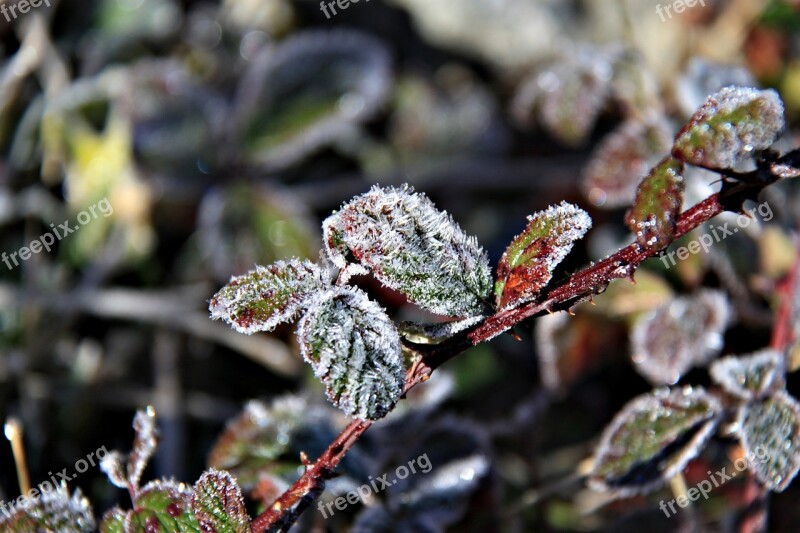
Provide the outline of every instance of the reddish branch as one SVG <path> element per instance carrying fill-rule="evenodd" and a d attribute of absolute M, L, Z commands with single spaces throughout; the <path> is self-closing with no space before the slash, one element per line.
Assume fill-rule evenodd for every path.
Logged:
<path fill-rule="evenodd" d="M 600 292 L 614 279 L 631 278 L 637 267 L 647 259 L 657 254 L 659 250 L 645 248 L 634 242 L 610 256 L 575 273 L 562 283 L 544 291 L 539 299 L 516 309 L 501 311 L 489 317 L 475 329 L 460 334 L 438 345 L 424 345 L 408 344 L 407 348 L 417 353 L 419 359 L 406 374 L 405 392 L 428 379 L 433 371 L 444 363 L 468 349 L 499 335 L 525 320 L 545 313 L 569 308 L 577 302 Z M 355 420 L 349 424 L 314 463 L 307 464 L 304 474 L 262 514 L 252 524 L 254 533 L 260 533 L 266 530 L 287 530 L 296 520 L 302 512 L 322 491 L 326 482 L 347 452 L 373 423 L 368 421 Z M 677 221 L 674 241 L 723 211 L 720 196 L 715 194 L 683 213 Z"/>

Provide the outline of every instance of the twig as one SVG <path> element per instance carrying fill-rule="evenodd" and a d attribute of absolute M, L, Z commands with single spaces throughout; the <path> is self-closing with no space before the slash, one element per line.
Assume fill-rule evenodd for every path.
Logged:
<path fill-rule="evenodd" d="M 438 345 L 418 345 L 407 343 L 406 347 L 418 355 L 418 359 L 407 373 L 405 391 L 428 379 L 434 370 L 449 360 L 471 347 L 491 339 L 529 318 L 557 310 L 567 309 L 582 299 L 598 292 L 615 279 L 632 278 L 634 271 L 643 261 L 657 254 L 660 250 L 648 249 L 634 243 L 610 256 L 572 275 L 565 281 L 544 292 L 541 298 L 519 308 L 501 311 L 489 317 L 474 329 L 463 332 Z M 340 435 L 315 462 L 307 465 L 303 475 L 263 513 L 256 518 L 252 525 L 254 533 L 260 533 L 267 530 L 287 530 L 297 519 L 302 511 L 324 488 L 325 484 L 346 453 L 373 423 L 368 421 L 355 420 L 348 425 Z M 720 195 L 715 194 L 683 213 L 677 221 L 674 239 L 679 238 L 723 211 Z M 761 187 L 752 187 L 751 194 L 756 194 Z M 736 194 L 743 192 L 737 189 Z"/>

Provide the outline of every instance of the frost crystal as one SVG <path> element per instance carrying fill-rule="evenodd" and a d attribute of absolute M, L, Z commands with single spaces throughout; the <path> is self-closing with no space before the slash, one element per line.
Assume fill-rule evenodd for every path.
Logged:
<path fill-rule="evenodd" d="M 298 335 L 304 359 L 311 364 L 316 376 L 325 384 L 328 398 L 348 415 L 363 419 L 378 419 L 384 416 L 391 410 L 402 394 L 405 377 L 399 334 L 395 326 L 380 306 L 369 300 L 364 292 L 355 288 L 343 287 L 330 290 L 317 298 L 309 311 L 299 323 Z"/>
<path fill-rule="evenodd" d="M 637 240 L 641 246 L 654 249 L 661 249 L 669 245 L 673 239 L 676 222 L 682 206 L 684 186 L 683 179 L 683 162 L 668 156 L 658 164 L 644 179 L 638 188 L 634 205 L 626 214 L 626 224 L 636 236 Z"/>
<path fill-rule="evenodd" d="M 690 164 L 715 169 L 724 169 L 733 168 L 756 153 L 770 147 L 784 128 L 784 107 L 777 92 L 773 90 L 760 90 L 749 88 L 730 86 L 707 98 L 705 103 L 695 114 L 677 136 L 673 149 L 674 156 Z"/>
<path fill-rule="evenodd" d="M 622 124 L 605 138 L 593 154 L 584 174 L 581 185 L 585 195 L 595 205 L 610 209 L 630 205 L 634 200 L 638 185 L 645 176 L 649 168 L 659 160 L 670 149 L 672 141 L 672 133 L 668 123 L 661 115 L 647 120 L 630 119 Z"/>
<path fill-rule="evenodd" d="M 796 400 L 782 390 L 766 400 L 744 405 L 740 408 L 739 423 L 740 441 L 748 459 L 749 464 L 758 479 L 762 481 L 768 489 L 778 492 L 785 490 L 800 470 L 800 406 Z"/>
<path fill-rule="evenodd" d="M 638 371 L 654 385 L 675 384 L 687 370 L 696 364 L 704 364 L 722 348 L 722 334 L 728 323 L 729 317 L 729 304 L 723 294 L 717 291 L 705 290 L 693 296 L 676 298 L 659 307 L 654 312 L 641 316 L 635 324 L 631 335 L 632 357 Z"/>
<path fill-rule="evenodd" d="M 299 312 L 307 308 L 311 296 L 329 285 L 324 271 L 312 262 L 293 259 L 287 262 L 279 261 L 266 267 L 259 266 L 253 271 L 241 276 L 235 277 L 211 299 L 209 307 L 212 319 L 223 319 L 241 333 L 250 334 L 261 331 L 271 331 L 279 324 L 293 320 Z"/>
<path fill-rule="evenodd" d="M 743 399 L 748 400 L 760 398 L 776 389 L 784 388 L 783 377 L 784 368 L 783 357 L 778 351 L 767 349 L 745 357 L 726 357 L 716 361 L 710 366 L 710 374 L 714 381 L 721 385 L 726 391 Z"/>
<path fill-rule="evenodd" d="M 686 387 L 672 390 L 662 389 L 637 397 L 624 406 L 605 430 L 595 453 L 593 470 L 589 480 L 589 485 L 598 490 L 612 491 L 621 496 L 628 496 L 652 491 L 679 472 L 693 459 L 710 436 L 717 422 L 717 415 L 723 410 L 720 401 L 700 388 Z"/>
<path fill-rule="evenodd" d="M 371 270 L 377 279 L 385 285 L 406 295 L 410 301 L 429 311 L 446 316 L 469 317 L 483 314 L 484 308 L 483 301 L 491 291 L 491 275 L 487 255 L 474 237 L 468 237 L 446 212 L 439 211 L 425 195 L 416 192 L 409 186 L 398 188 L 382 188 L 375 186 L 369 192 L 350 201 L 323 223 L 324 242 L 329 259 L 341 269 L 352 259 L 359 262 Z"/>
<path fill-rule="evenodd" d="M 503 255 L 497 269 L 497 280 L 495 284 L 495 293 L 498 307 L 503 309 L 521 305 L 532 300 L 541 289 L 546 286 L 552 277 L 552 272 L 571 250 L 575 241 L 580 240 L 592 226 L 592 220 L 586 212 L 574 205 L 563 202 L 557 206 L 552 206 L 545 210 L 528 217 L 529 224 L 524 231 L 513 240 Z"/>

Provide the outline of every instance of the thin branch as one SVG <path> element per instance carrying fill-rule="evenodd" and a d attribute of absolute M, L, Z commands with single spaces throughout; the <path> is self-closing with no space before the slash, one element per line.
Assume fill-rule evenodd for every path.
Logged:
<path fill-rule="evenodd" d="M 406 392 L 429 378 L 433 370 L 471 347 L 491 339 L 529 318 L 570 307 L 582 299 L 600 292 L 614 279 L 631 278 L 637 267 L 647 259 L 657 254 L 660 250 L 648 249 L 634 243 L 610 256 L 575 273 L 562 283 L 544 291 L 540 299 L 519 308 L 497 312 L 474 329 L 465 331 L 438 345 L 416 345 L 408 342 L 405 347 L 418 355 L 417 362 L 407 371 L 405 388 Z M 330 479 L 335 469 L 346 453 L 373 423 L 368 421 L 355 420 L 349 424 L 314 463 L 307 464 L 304 474 L 262 514 L 252 524 L 254 533 L 260 533 L 267 530 L 288 530 L 314 498 L 324 490 L 326 480 Z M 719 195 L 715 194 L 683 213 L 676 222 L 675 240 L 724 211 Z M 749 190 L 754 195 L 760 188 L 756 187 Z"/>

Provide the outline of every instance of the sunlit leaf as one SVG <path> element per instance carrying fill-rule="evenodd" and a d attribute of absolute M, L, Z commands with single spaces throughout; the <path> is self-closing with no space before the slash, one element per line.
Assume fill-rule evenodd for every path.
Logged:
<path fill-rule="evenodd" d="M 631 119 L 623 123 L 606 137 L 595 151 L 586 167 L 581 185 L 585 195 L 595 205 L 607 208 L 615 208 L 632 204 L 636 195 L 637 187 L 648 171 L 670 149 L 672 141 L 672 133 L 668 123 L 662 117 L 658 116 L 649 120 Z"/>
<path fill-rule="evenodd" d="M 241 490 L 229 473 L 212 469 L 204 473 L 194 486 L 194 493 L 191 500 L 191 507 L 202 531 L 208 533 L 251 533 L 250 519 L 245 508 Z"/>
<path fill-rule="evenodd" d="M 265 267 L 259 266 L 253 271 L 241 276 L 235 277 L 211 299 L 209 307 L 212 318 L 225 320 L 240 332 L 250 334 L 260 331 L 270 331 L 280 324 L 294 319 L 299 312 L 307 307 L 311 296 L 328 285 L 325 273 L 316 265 L 310 262 L 294 259 L 287 262 L 280 261 Z"/>
<path fill-rule="evenodd" d="M 721 169 L 733 168 L 742 161 L 771 146 L 785 127 L 783 103 L 775 90 L 762 90 L 740 87 L 728 87 L 709 97 L 678 135 L 673 148 L 673 155 L 688 163 L 708 168 Z"/>
<path fill-rule="evenodd" d="M 705 290 L 694 295 L 676 298 L 666 303 L 651 313 L 641 316 L 634 325 L 631 335 L 632 357 L 638 371 L 654 385 L 675 384 L 687 370 L 693 366 L 707 363 L 709 358 L 717 354 L 722 347 L 722 335 L 729 322 L 729 304 L 723 294 L 715 291 Z"/>
<path fill-rule="evenodd" d="M 757 477 L 772 491 L 781 492 L 787 488 L 800 469 L 800 404 L 787 393 L 781 391 L 763 401 L 743 405 L 740 409 L 739 422 L 740 440 L 747 456 L 749 465 Z"/>
<path fill-rule="evenodd" d="M 784 366 L 783 357 L 779 352 L 772 350 L 764 350 L 748 356 L 735 357 L 731 356 L 723 358 L 713 362 L 709 370 L 711 377 L 728 392 L 746 400 L 756 399 L 784 386 L 783 380 Z"/>
<path fill-rule="evenodd" d="M 325 383 L 327 395 L 331 402 L 351 416 L 363 419 L 377 419 L 386 415 L 394 406 L 402 394 L 405 377 L 399 334 L 395 326 L 381 307 L 369 299 L 363 291 L 353 288 L 341 288 L 329 291 L 318 299 L 299 323 L 298 332 L 303 358 L 313 366 L 315 375 Z"/>
<path fill-rule="evenodd" d="M 468 317 L 482 314 L 485 309 L 484 301 L 491 291 L 491 276 L 487 255 L 474 238 L 466 235 L 450 215 L 437 209 L 427 197 L 408 186 L 400 188 L 382 188 L 375 186 L 367 193 L 353 199 L 323 223 L 326 251 L 333 263 L 342 268 L 352 258 L 370 269 L 377 279 L 385 285 L 406 295 L 410 301 L 429 311 L 447 316 Z"/>
<path fill-rule="evenodd" d="M 520 305 L 532 300 L 541 289 L 546 286 L 552 277 L 552 272 L 571 250 L 575 241 L 580 240 L 592 226 L 592 220 L 586 212 L 574 205 L 564 202 L 528 217 L 528 224 L 525 230 L 513 240 L 503 255 L 497 269 L 497 279 L 494 290 L 499 308 L 508 308 Z"/>
<path fill-rule="evenodd" d="M 720 402 L 702 389 L 686 387 L 672 390 L 662 389 L 637 397 L 624 406 L 605 430 L 595 452 L 593 469 L 589 482 L 592 487 L 625 496 L 652 491 L 683 469 L 690 460 L 694 458 L 709 437 L 716 424 L 716 417 L 723 410 Z"/>
<path fill-rule="evenodd" d="M 71 497 L 67 487 L 63 485 L 57 489 L 46 490 L 30 497 L 25 497 L 24 503 L 20 502 L 8 511 L 4 503 L 3 511 L 0 515 L 0 530 L 5 532 L 22 533 L 37 533 L 42 532 L 51 533 L 81 533 L 95 531 L 95 520 L 90 503 L 82 494 L 80 490 L 76 489 Z"/>
<path fill-rule="evenodd" d="M 683 162 L 669 157 L 663 160 L 655 167 L 650 172 L 639 185 L 633 207 L 626 213 L 626 224 L 636 236 L 637 241 L 642 246 L 655 249 L 664 248 L 672 242 L 676 223 L 682 204 L 684 187 L 682 174 L 683 170 Z"/>

